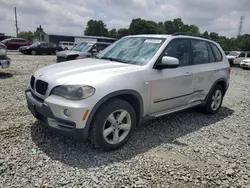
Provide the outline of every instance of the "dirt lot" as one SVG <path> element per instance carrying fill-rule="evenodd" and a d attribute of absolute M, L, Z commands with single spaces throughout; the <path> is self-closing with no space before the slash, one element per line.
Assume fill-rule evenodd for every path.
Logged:
<path fill-rule="evenodd" d="M 6 70 L 0 70 L 0 187 L 25 187 L 29 188 L 38 187 L 45 183 L 50 187 L 118 187 L 217 187 L 250 187 L 250 71 L 234 68 L 232 72 L 230 87 L 224 101 L 222 109 L 217 115 L 211 116 L 203 115 L 191 110 L 160 118 L 149 122 L 138 127 L 130 142 L 123 148 L 117 151 L 107 153 L 103 153 L 93 150 L 87 142 L 77 141 L 52 133 L 41 124 L 34 119 L 27 109 L 24 92 L 29 80 L 29 76 L 33 71 L 50 64 L 55 63 L 55 56 L 35 56 L 21 55 L 16 52 L 8 54 L 12 59 L 11 67 Z"/>

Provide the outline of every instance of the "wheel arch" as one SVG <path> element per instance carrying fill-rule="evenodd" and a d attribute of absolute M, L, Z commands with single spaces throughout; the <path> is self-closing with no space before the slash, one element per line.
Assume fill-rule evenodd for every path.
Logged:
<path fill-rule="evenodd" d="M 111 93 L 105 96 L 99 100 L 91 111 L 88 118 L 84 130 L 85 128 L 84 134 L 84 138 L 87 138 L 88 136 L 92 121 L 96 113 L 98 113 L 98 111 L 102 105 L 113 99 L 118 98 L 122 99 L 126 101 L 131 104 L 134 109 L 136 113 L 137 119 L 137 124 L 143 115 L 143 110 L 144 106 L 143 105 L 143 101 L 141 96 L 137 91 L 133 90 L 120 90 Z"/>
<path fill-rule="evenodd" d="M 218 85 L 222 86 L 223 90 L 223 95 L 225 95 L 227 88 L 227 83 L 226 79 L 222 78 L 217 80 L 216 80 L 210 89 L 206 97 L 205 101 L 209 100 L 208 99 L 208 95 L 209 97 L 213 89 L 216 85 Z"/>

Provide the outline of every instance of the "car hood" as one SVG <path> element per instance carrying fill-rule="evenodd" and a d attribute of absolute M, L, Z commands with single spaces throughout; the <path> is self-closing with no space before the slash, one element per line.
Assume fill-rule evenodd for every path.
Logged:
<path fill-rule="evenodd" d="M 71 55 L 77 55 L 82 56 L 86 55 L 86 56 L 90 54 L 91 53 L 80 51 L 66 50 L 67 51 L 62 51 L 57 53 L 57 56 L 66 58 L 67 57 Z"/>
<path fill-rule="evenodd" d="M 113 61 L 105 60 L 90 58 L 74 60 L 69 63 L 65 62 L 58 64 L 54 64 L 40 69 L 34 73 L 35 77 L 53 84 L 54 85 L 60 85 L 68 83 L 69 84 L 84 84 L 92 84 L 100 82 L 113 77 L 117 75 L 124 75 L 127 73 L 134 72 L 140 69 L 142 66 L 122 63 L 117 62 Z"/>

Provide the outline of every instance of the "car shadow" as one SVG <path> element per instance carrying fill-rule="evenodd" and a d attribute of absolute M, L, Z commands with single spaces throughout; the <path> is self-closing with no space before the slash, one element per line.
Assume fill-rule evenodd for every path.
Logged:
<path fill-rule="evenodd" d="M 220 111 L 215 115 L 206 115 L 198 113 L 193 110 L 184 111 L 169 115 L 149 121 L 138 126 L 130 140 L 124 147 L 116 151 L 104 152 L 98 151 L 92 148 L 90 143 L 86 141 L 81 141 L 59 135 L 59 134 L 53 132 L 43 124 L 37 121 L 31 126 L 31 136 L 38 149 L 42 151 L 52 159 L 57 160 L 69 166 L 81 168 L 88 168 L 105 165 L 116 162 L 127 160 L 132 158 L 138 154 L 140 154 L 163 144 L 176 145 L 180 147 L 184 147 L 188 146 L 188 143 L 180 143 L 177 139 L 196 131 L 204 127 L 209 126 L 230 116 L 234 111 L 226 107 L 222 107 Z"/>
<path fill-rule="evenodd" d="M 0 72 L 0 79 L 7 79 L 13 77 L 13 74 L 4 72 Z"/>

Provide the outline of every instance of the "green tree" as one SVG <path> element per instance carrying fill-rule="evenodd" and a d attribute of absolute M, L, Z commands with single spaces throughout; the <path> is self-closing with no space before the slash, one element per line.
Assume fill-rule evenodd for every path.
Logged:
<path fill-rule="evenodd" d="M 118 38 L 121 38 L 125 36 L 130 35 L 130 34 L 129 30 L 125 28 L 122 28 L 117 31 L 118 35 Z"/>
<path fill-rule="evenodd" d="M 89 20 L 86 27 L 84 34 L 86 35 L 101 36 L 108 36 L 108 28 L 107 30 L 106 26 L 103 21 L 99 20 Z"/>
<path fill-rule="evenodd" d="M 156 22 L 152 21 L 148 21 L 143 19 L 137 18 L 138 19 L 133 19 L 130 25 L 129 30 L 130 34 L 153 34 L 157 33 L 158 29 L 158 26 Z"/>
<path fill-rule="evenodd" d="M 118 38 L 118 33 L 116 29 L 110 29 L 112 30 L 108 31 L 108 36 L 112 38 Z"/>

